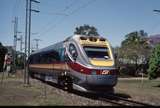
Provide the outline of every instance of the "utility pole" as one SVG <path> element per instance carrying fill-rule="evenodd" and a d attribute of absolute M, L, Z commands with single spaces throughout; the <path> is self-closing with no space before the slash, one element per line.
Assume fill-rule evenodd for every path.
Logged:
<path fill-rule="evenodd" d="M 34 39 L 34 40 L 36 43 L 36 50 L 40 49 L 39 48 L 39 43 L 38 42 L 42 40 L 40 39 Z"/>
<path fill-rule="evenodd" d="M 14 26 L 14 36 L 13 49 L 14 49 L 13 52 L 13 73 L 17 72 L 16 71 L 16 53 L 17 39 L 17 33 L 18 29 L 17 31 L 18 27 L 18 17 L 15 17 L 14 22 L 13 20 Z"/>
<path fill-rule="evenodd" d="M 37 12 L 41 12 L 40 11 L 32 9 L 32 2 L 37 3 L 41 3 L 39 1 L 33 0 L 26 0 L 27 5 L 26 6 L 26 18 L 27 16 L 26 21 L 26 28 L 27 26 L 26 31 L 27 32 L 29 33 L 26 33 L 26 37 L 28 34 L 28 58 L 30 55 L 30 44 L 31 30 L 31 12 L 33 11 L 39 13 Z M 30 84 L 29 79 L 29 72 L 27 72 L 28 73 L 27 76 L 27 84 L 29 85 Z M 25 69 L 25 74 L 26 72 L 26 71 Z M 26 67 L 26 62 L 25 65 Z"/>
<path fill-rule="evenodd" d="M 33 11 L 39 13 L 37 12 L 41 12 L 40 11 L 32 9 L 32 2 L 39 3 L 41 2 L 34 0 L 29 0 L 29 30 L 28 43 L 28 57 L 30 54 L 30 43 L 31 29 L 31 12 Z"/>
<path fill-rule="evenodd" d="M 26 65 L 27 59 L 26 61 L 27 58 L 27 44 L 28 40 L 27 42 L 28 36 L 28 17 L 29 11 L 28 10 L 29 6 L 28 8 L 29 4 L 29 0 L 26 0 L 26 12 L 25 25 L 25 51 L 24 64 L 24 84 L 26 84 L 27 80 L 26 82 L 27 74 L 27 68 L 26 70 L 27 64 Z"/>
<path fill-rule="evenodd" d="M 23 48 L 22 49 L 23 41 L 23 36 L 21 34 L 19 39 L 18 37 L 17 40 L 18 41 L 20 41 L 20 52 L 22 52 Z"/>
<path fill-rule="evenodd" d="M 20 39 L 20 51 L 22 52 L 23 49 L 22 46 L 24 42 L 23 41 L 23 36 L 21 34 Z"/>

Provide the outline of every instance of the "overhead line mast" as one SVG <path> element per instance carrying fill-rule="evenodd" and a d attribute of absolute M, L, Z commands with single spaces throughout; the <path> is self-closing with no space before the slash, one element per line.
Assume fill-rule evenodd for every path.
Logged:
<path fill-rule="evenodd" d="M 28 40 L 28 58 L 30 55 L 30 48 L 31 50 L 30 46 L 30 42 L 31 38 L 30 40 L 31 34 L 31 12 L 33 11 L 39 13 L 37 12 L 41 12 L 38 10 L 32 9 L 32 2 L 37 3 L 41 3 L 39 1 L 33 0 L 26 0 L 26 21 L 25 36 L 25 56 L 26 54 L 25 61 L 25 68 L 24 79 L 24 83 L 27 83 L 28 86 L 30 84 L 29 79 L 29 73 L 27 71 L 26 65 L 27 67 L 26 63 L 27 53 L 27 38 Z M 26 78 L 27 76 L 27 80 Z"/>
<path fill-rule="evenodd" d="M 40 49 L 39 48 L 39 43 L 38 42 L 42 40 L 40 39 L 34 39 L 34 40 L 36 43 L 36 50 Z"/>
<path fill-rule="evenodd" d="M 13 20 L 14 26 L 14 36 L 13 49 L 14 47 L 13 56 L 13 68 L 14 74 L 16 71 L 16 61 L 15 63 L 16 59 L 16 53 L 17 39 L 17 35 L 18 29 L 17 31 L 18 27 L 18 17 L 15 17 L 14 22 Z"/>

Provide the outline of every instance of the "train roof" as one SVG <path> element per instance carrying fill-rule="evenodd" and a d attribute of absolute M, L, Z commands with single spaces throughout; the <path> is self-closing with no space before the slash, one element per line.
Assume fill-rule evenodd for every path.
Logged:
<path fill-rule="evenodd" d="M 63 43 L 68 41 L 74 36 L 70 36 L 65 39 L 65 40 L 51 45 L 43 48 L 31 53 L 31 55 L 38 54 L 38 53 L 50 51 L 54 49 L 58 49 L 58 48 L 63 46 Z"/>
<path fill-rule="evenodd" d="M 80 38 L 78 37 L 95 37 L 98 38 L 96 37 L 101 38 L 103 37 L 99 36 L 93 36 L 79 35 L 75 35 L 67 37 L 64 41 L 63 41 L 53 44 L 49 46 L 36 51 L 30 54 L 32 55 L 37 54 L 43 52 L 52 51 L 50 50 L 56 49 L 54 50 L 61 48 L 59 47 L 63 47 L 63 43 L 68 41 L 72 39 L 77 40 Z M 106 40 L 107 40 L 107 39 L 106 38 Z"/>
<path fill-rule="evenodd" d="M 47 52 L 57 48 L 62 47 L 63 43 L 64 42 L 59 42 L 57 43 L 44 48 L 38 50 L 30 54 L 32 55 L 37 54 L 43 52 Z"/>

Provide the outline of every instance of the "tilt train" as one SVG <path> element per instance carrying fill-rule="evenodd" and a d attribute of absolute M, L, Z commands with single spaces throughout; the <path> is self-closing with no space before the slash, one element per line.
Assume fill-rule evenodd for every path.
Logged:
<path fill-rule="evenodd" d="M 75 35 L 70 37 L 69 37 L 63 41 L 47 47 L 36 51 L 31 54 L 28 59 L 28 68 L 29 74 L 32 78 L 36 78 L 42 80 L 51 82 L 59 84 L 62 87 L 66 90 L 73 90 L 73 89 L 84 92 L 107 92 L 107 90 L 109 90 L 114 91 L 114 87 L 117 83 L 118 76 L 117 70 L 115 67 L 115 62 L 111 47 L 107 39 L 97 36 L 91 36 Z"/>

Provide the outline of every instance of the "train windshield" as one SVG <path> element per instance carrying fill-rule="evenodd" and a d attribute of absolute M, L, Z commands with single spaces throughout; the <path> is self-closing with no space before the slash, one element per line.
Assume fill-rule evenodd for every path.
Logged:
<path fill-rule="evenodd" d="M 107 47 L 98 47 L 88 46 L 84 46 L 84 49 L 88 57 L 94 59 L 109 59 L 110 58 L 109 55 L 109 51 Z"/>

